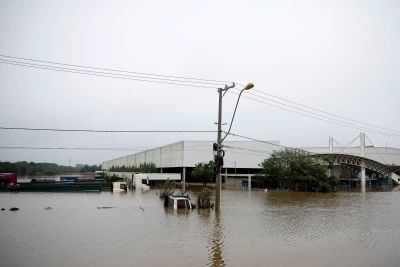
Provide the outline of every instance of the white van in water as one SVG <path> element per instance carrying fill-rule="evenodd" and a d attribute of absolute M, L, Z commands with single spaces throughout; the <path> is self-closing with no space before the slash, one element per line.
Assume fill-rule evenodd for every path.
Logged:
<path fill-rule="evenodd" d="M 171 208 L 175 210 L 180 209 L 192 209 L 192 206 L 189 198 L 185 196 L 181 195 L 170 195 L 172 196 L 168 196 L 168 203 L 164 203 L 167 204 L 168 208 Z"/>
<path fill-rule="evenodd" d="M 146 190 L 150 189 L 149 183 L 149 179 L 147 175 L 143 174 L 133 174 L 132 177 L 132 187 L 134 187 L 137 189 L 142 189 Z"/>
<path fill-rule="evenodd" d="M 112 185 L 112 189 L 111 187 L 112 192 L 127 192 L 128 188 L 128 187 L 126 182 L 113 182 Z"/>

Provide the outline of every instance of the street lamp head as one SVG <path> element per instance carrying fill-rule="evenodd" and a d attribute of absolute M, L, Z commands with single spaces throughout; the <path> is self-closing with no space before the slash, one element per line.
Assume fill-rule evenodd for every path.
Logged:
<path fill-rule="evenodd" d="M 254 84 L 252 83 L 248 83 L 244 88 L 244 90 L 248 90 L 254 87 Z"/>

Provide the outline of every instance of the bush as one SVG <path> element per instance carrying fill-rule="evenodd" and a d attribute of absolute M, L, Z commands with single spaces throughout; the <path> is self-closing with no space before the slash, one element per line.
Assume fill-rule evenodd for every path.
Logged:
<path fill-rule="evenodd" d="M 120 180 L 122 178 L 117 177 L 114 173 L 112 176 L 107 176 L 105 177 L 105 181 L 110 182 L 116 182 Z"/>
<path fill-rule="evenodd" d="M 160 198 L 165 198 L 165 196 L 168 196 L 173 194 L 174 193 L 173 186 L 174 185 L 172 181 L 168 178 L 164 183 L 160 191 Z"/>
<path fill-rule="evenodd" d="M 209 208 L 213 208 L 215 204 L 211 203 L 211 199 L 212 191 L 206 187 L 204 187 L 202 191 L 198 194 L 197 207 L 200 208 L 204 208 L 202 209 Z"/>

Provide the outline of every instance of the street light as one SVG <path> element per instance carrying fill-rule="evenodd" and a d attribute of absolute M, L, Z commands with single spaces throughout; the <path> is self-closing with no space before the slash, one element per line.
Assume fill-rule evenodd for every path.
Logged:
<path fill-rule="evenodd" d="M 222 131 L 221 132 L 222 116 L 222 97 L 223 97 L 222 93 L 224 90 L 225 94 L 229 89 L 236 87 L 234 82 L 230 87 L 226 85 L 224 89 L 220 88 L 218 88 L 219 97 L 219 101 L 218 124 L 218 135 L 217 144 L 216 149 L 217 147 L 216 168 L 217 171 L 216 176 L 216 188 L 215 205 L 215 209 L 218 210 L 220 209 L 221 182 L 221 176 L 222 154 L 222 144 L 223 140 L 227 137 L 231 129 L 232 125 L 235 115 L 240 98 L 241 95 L 244 90 L 248 90 L 254 87 L 254 83 L 248 83 L 241 91 L 238 98 L 233 116 L 231 122 L 230 126 L 228 131 L 223 139 L 221 139 L 221 135 Z"/>

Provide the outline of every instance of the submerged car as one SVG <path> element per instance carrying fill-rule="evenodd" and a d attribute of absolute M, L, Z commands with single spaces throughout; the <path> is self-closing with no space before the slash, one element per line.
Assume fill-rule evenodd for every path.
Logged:
<path fill-rule="evenodd" d="M 192 209 L 192 205 L 188 196 L 189 195 L 183 196 L 185 195 L 169 195 L 171 196 L 166 196 L 165 199 L 164 206 L 175 210 L 180 209 Z"/>

